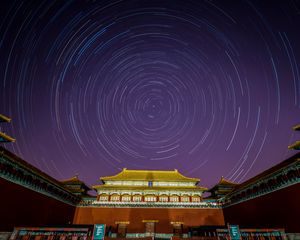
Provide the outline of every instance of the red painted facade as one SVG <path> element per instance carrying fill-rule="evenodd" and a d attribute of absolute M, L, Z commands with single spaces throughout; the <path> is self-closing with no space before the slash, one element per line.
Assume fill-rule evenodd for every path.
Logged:
<path fill-rule="evenodd" d="M 76 210 L 73 223 L 76 224 L 85 224 L 104 223 L 108 226 L 112 226 L 115 230 L 117 226 L 114 222 L 128 221 L 127 232 L 130 233 L 145 233 L 145 224 L 142 220 L 158 220 L 156 227 L 156 232 L 163 233 L 173 233 L 173 227 L 170 222 L 183 222 L 184 229 L 191 226 L 212 225 L 224 225 L 224 219 L 222 209 L 201 209 L 159 208 L 108 208 L 78 207 Z"/>
<path fill-rule="evenodd" d="M 234 224 L 238 224 L 245 228 L 285 228 L 285 232 L 300 232 L 300 183 L 293 185 L 253 199 L 228 207 L 223 209 L 226 224 L 227 223 Z"/>
<path fill-rule="evenodd" d="M 21 226 L 43 226 L 51 224 L 63 224 L 72 223 L 75 210 L 75 207 L 49 197 L 8 181 L 0 177 L 1 202 L 0 209 L 0 231 L 12 231 L 14 227 Z"/>

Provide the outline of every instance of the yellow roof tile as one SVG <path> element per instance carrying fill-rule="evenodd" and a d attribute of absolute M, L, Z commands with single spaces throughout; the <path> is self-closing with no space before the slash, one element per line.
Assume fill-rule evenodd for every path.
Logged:
<path fill-rule="evenodd" d="M 138 181 L 181 181 L 198 182 L 201 180 L 197 178 L 192 178 L 186 177 L 184 176 L 180 173 L 176 169 L 172 171 L 154 170 L 129 170 L 125 168 L 121 171 L 121 172 L 116 175 L 112 176 L 103 177 L 99 178 L 103 181 L 114 180 L 112 181 L 118 180 L 131 181 L 129 180 Z"/>

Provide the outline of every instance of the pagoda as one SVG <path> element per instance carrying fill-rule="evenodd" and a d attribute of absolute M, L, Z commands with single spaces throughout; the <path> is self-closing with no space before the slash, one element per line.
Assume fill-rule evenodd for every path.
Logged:
<path fill-rule="evenodd" d="M 102 185 L 92 186 L 97 192 L 97 204 L 107 204 L 111 203 L 118 204 L 126 203 L 128 205 L 135 205 L 140 204 L 144 205 L 159 204 L 164 204 L 171 205 L 199 203 L 202 201 L 202 193 L 208 189 L 197 185 L 201 180 L 197 178 L 190 178 L 183 175 L 176 170 L 171 171 L 151 170 L 129 170 L 124 168 L 121 172 L 113 176 L 101 177 Z"/>
<path fill-rule="evenodd" d="M 226 179 L 222 176 L 218 183 L 215 185 L 210 189 L 206 192 L 210 192 L 212 194 L 208 197 L 204 199 L 206 200 L 211 200 L 220 199 L 228 194 L 234 190 L 239 184 L 234 182 L 232 182 Z"/>
<path fill-rule="evenodd" d="M 93 190 L 88 186 L 85 183 L 79 179 L 78 175 L 76 175 L 72 177 L 71 178 L 60 181 L 62 184 L 74 194 L 78 196 L 84 197 L 89 196 L 88 191 Z"/>

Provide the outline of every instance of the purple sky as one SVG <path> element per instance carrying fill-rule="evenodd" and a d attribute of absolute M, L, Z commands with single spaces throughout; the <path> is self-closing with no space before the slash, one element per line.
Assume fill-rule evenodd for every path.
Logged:
<path fill-rule="evenodd" d="M 0 40 L 0 112 L 12 118 L 12 124 L 1 124 L 1 130 L 17 139 L 16 143 L 4 145 L 11 151 L 57 179 L 66 179 L 76 174 L 90 185 L 98 184 L 100 176 L 113 175 L 125 167 L 129 169 L 177 169 L 184 175 L 201 178 L 202 185 L 210 187 L 223 176 L 232 181 L 242 182 L 296 153 L 286 147 L 300 137 L 291 127 L 300 122 L 300 31 L 300 10 L 299 1 L 249 1 L 141 1 L 110 1 L 5 1 L 1 1 Z"/>

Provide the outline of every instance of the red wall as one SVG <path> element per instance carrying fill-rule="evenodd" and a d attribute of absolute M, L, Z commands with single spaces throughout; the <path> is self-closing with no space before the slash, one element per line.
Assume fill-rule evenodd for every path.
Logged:
<path fill-rule="evenodd" d="M 241 226 L 253 228 L 285 228 L 286 232 L 300 232 L 300 183 L 288 187 L 271 193 L 270 193 L 260 197 L 237 204 L 223 209 L 225 219 L 225 223 L 238 224 Z"/>
<path fill-rule="evenodd" d="M 66 224 L 72 221 L 75 211 L 75 207 L 69 205 L 41 194 L 8 181 L 0 177 L 0 231 L 12 231 L 14 227 L 23 226 L 44 226 L 50 224 Z"/>
<path fill-rule="evenodd" d="M 127 229 L 128 232 L 137 233 L 145 232 L 145 228 L 143 220 L 158 220 L 159 222 L 156 228 L 156 232 L 163 233 L 173 233 L 173 228 L 170 222 L 175 221 L 184 222 L 184 227 L 206 225 L 224 225 L 224 219 L 222 209 L 180 209 L 170 208 L 166 209 L 160 208 L 108 208 L 78 207 L 76 210 L 73 224 L 85 224 L 104 223 L 108 226 L 116 227 L 115 221 L 129 221 L 130 223 Z"/>

